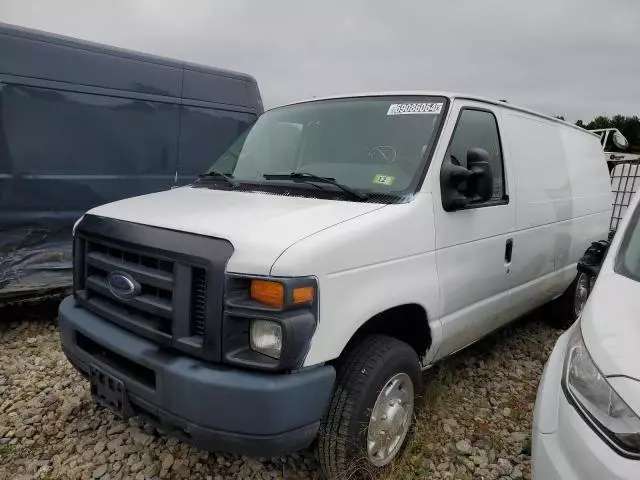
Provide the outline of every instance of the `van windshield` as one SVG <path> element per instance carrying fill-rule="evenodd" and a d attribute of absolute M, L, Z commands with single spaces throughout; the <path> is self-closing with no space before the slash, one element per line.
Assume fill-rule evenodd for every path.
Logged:
<path fill-rule="evenodd" d="M 394 97 L 353 98 L 317 101 L 279 108 L 267 112 L 246 132 L 211 166 L 209 173 L 224 174 L 239 184 L 244 182 L 261 185 L 293 185 L 315 193 L 325 189 L 340 195 L 344 191 L 329 183 L 315 183 L 309 177 L 313 175 L 331 178 L 344 187 L 369 195 L 382 194 L 402 196 L 413 192 L 420 181 L 443 116 L 446 100 L 441 97 Z M 289 174 L 302 171 L 306 177 L 295 182 L 282 178 L 268 178 L 278 174 Z"/>
<path fill-rule="evenodd" d="M 640 204 L 637 204 L 633 213 L 627 212 L 633 216 L 627 226 L 621 246 L 616 260 L 615 271 L 637 281 L 640 281 Z"/>

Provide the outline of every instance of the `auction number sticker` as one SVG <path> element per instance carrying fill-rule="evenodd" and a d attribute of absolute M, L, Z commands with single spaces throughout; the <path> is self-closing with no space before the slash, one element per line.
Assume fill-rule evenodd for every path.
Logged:
<path fill-rule="evenodd" d="M 402 104 L 391 104 L 386 115 L 422 114 L 440 114 L 444 103 L 404 103 Z"/>

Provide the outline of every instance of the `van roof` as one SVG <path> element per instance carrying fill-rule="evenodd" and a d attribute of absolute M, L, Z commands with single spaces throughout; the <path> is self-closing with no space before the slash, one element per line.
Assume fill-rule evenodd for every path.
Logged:
<path fill-rule="evenodd" d="M 588 134 L 592 134 L 591 132 L 569 122 L 564 121 L 555 117 L 509 103 L 476 95 L 438 91 L 412 90 L 406 91 L 396 91 L 366 92 L 318 97 L 300 101 L 292 102 L 283 106 L 319 101 L 335 99 L 383 96 L 436 96 L 445 97 L 451 100 L 459 99 L 475 101 L 488 104 L 495 105 L 512 110 L 521 112 L 568 126 Z"/>
<path fill-rule="evenodd" d="M 20 26 L 8 24 L 0 22 L 0 35 L 6 35 L 61 45 L 78 49 L 92 51 L 114 56 L 128 58 L 140 61 L 190 70 L 208 73 L 256 83 L 255 78 L 248 74 L 177 60 L 155 55 L 126 49 L 52 33 Z"/>

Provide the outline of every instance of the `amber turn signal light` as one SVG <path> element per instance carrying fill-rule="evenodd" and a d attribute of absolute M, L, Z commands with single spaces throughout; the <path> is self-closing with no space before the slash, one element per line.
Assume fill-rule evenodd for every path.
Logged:
<path fill-rule="evenodd" d="M 293 304 L 309 303 L 313 301 L 315 295 L 315 291 L 314 287 L 308 286 L 310 287 L 298 287 L 293 289 Z"/>
<path fill-rule="evenodd" d="M 282 308 L 284 304 L 284 285 L 278 282 L 262 280 L 252 280 L 250 287 L 250 298 L 269 306 L 276 308 Z"/>

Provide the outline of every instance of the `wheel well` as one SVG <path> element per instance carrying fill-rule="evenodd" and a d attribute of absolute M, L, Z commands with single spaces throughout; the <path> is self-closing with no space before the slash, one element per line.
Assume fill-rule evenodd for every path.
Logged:
<path fill-rule="evenodd" d="M 417 304 L 406 304 L 389 309 L 376 315 L 370 319 L 358 329 L 356 333 L 349 342 L 345 350 L 358 338 L 367 334 L 384 334 L 402 341 L 410 345 L 416 352 L 419 356 L 423 356 L 431 345 L 432 339 L 427 316 L 425 309 L 421 306 Z"/>

